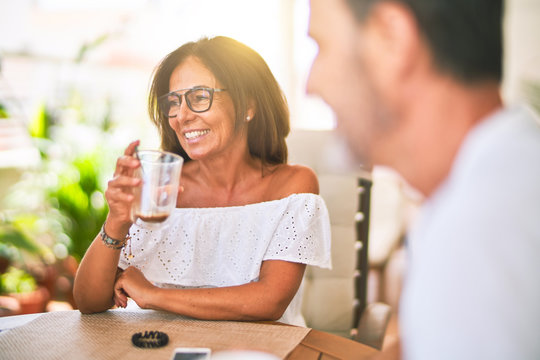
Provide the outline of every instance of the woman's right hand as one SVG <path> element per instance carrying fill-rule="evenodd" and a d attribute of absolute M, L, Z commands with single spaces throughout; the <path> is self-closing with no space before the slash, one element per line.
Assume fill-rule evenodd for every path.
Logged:
<path fill-rule="evenodd" d="M 110 223 L 114 222 L 116 226 L 120 226 L 131 225 L 132 222 L 131 213 L 132 204 L 134 199 L 133 188 L 141 183 L 141 179 L 134 177 L 134 172 L 140 165 L 139 160 L 134 156 L 136 148 L 139 144 L 139 139 L 129 144 L 123 155 L 117 159 L 116 167 L 113 179 L 108 182 L 108 186 L 105 192 L 105 197 L 109 207 L 109 213 L 107 219 L 108 226 L 113 225 Z"/>
<path fill-rule="evenodd" d="M 82 313 L 91 313 L 104 311 L 111 307 L 115 298 L 114 288 L 120 255 L 119 249 L 111 249 L 103 240 L 101 234 L 97 234 L 80 263 L 75 278 L 73 288 L 73 295 L 79 309 Z M 124 150 L 124 155 L 118 158 L 113 179 L 109 181 L 104 195 L 109 206 L 109 212 L 104 227 L 105 232 L 109 237 L 118 241 L 125 239 L 132 224 L 131 209 L 134 198 L 133 189 L 142 181 L 133 175 L 140 164 L 139 160 L 134 156 L 136 148 L 140 141 L 134 141 Z"/>

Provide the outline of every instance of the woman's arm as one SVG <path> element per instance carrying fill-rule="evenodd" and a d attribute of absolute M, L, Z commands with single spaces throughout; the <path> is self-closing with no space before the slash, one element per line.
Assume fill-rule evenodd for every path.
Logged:
<path fill-rule="evenodd" d="M 74 283 L 73 293 L 76 304 L 81 312 L 86 313 L 105 311 L 113 305 L 114 285 L 117 275 L 117 268 L 121 250 L 108 247 L 102 240 L 101 234 L 98 234 L 86 252 L 79 266 Z M 139 166 L 139 162 L 132 156 L 139 141 L 130 144 L 122 157 L 118 159 L 114 178 L 109 182 L 105 195 L 110 208 L 104 228 L 107 235 L 116 240 L 124 241 L 131 225 L 131 206 L 133 199 L 131 192 L 132 187 L 138 185 L 140 180 L 131 176 L 134 169 Z"/>
<path fill-rule="evenodd" d="M 113 290 L 118 270 L 118 263 L 121 250 L 109 248 L 103 243 L 99 233 L 86 252 L 80 264 L 75 278 L 73 291 L 74 299 L 79 309 L 82 313 L 91 313 L 104 311 L 110 308 L 113 304 Z M 121 239 L 126 237 L 112 235 L 120 232 L 109 232 L 108 228 L 110 224 L 106 224 L 106 232 L 112 237 L 116 239 Z"/>
<path fill-rule="evenodd" d="M 267 260 L 262 263 L 258 281 L 242 285 L 217 288 L 175 289 L 165 289 L 157 288 L 146 279 L 140 270 L 134 267 L 127 268 L 119 277 L 115 285 L 115 302 L 121 306 L 126 306 L 128 297 L 132 298 L 140 307 L 147 308 L 165 310 L 192 317 L 204 319 L 235 320 L 275 320 L 281 317 L 296 293 L 301 283 L 306 265 L 283 260 Z M 307 167 L 295 165 L 284 165 L 275 172 L 273 178 L 268 187 L 272 192 L 271 198 L 282 198 L 294 193 L 318 193 L 318 181 L 313 171 Z"/>
<path fill-rule="evenodd" d="M 139 270 L 133 267 L 127 268 L 119 277 L 115 287 L 115 295 L 121 305 L 125 306 L 128 294 L 141 308 L 164 310 L 200 319 L 227 320 L 276 320 L 281 317 L 296 293 L 301 283 L 306 265 L 302 264 L 278 260 L 269 260 L 262 263 L 259 280 L 243 285 L 218 288 L 174 289 L 165 289 L 157 288 L 147 281 Z"/>

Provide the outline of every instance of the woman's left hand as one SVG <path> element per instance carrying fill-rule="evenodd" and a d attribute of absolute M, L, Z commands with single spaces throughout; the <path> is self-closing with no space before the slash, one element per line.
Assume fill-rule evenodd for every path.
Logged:
<path fill-rule="evenodd" d="M 147 308 L 148 298 L 152 293 L 152 291 L 156 287 L 146 279 L 143 274 L 138 268 L 131 266 L 120 273 L 116 280 L 114 287 L 114 301 L 117 306 L 122 307 L 126 307 L 128 297 L 132 298 L 140 308 Z"/>

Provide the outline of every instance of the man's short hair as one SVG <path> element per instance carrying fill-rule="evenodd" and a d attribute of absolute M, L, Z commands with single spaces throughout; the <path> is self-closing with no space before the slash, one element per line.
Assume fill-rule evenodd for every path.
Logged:
<path fill-rule="evenodd" d="M 470 83 L 487 80 L 495 80 L 500 83 L 502 76 L 502 38 L 503 0 L 346 0 L 358 20 L 363 22 L 368 16 L 374 4 L 384 1 L 391 1 L 402 4 L 411 10 L 440 70 L 450 73 L 466 83 Z"/>

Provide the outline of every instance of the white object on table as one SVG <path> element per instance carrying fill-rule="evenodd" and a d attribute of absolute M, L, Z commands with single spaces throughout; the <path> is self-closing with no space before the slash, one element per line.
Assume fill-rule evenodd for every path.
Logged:
<path fill-rule="evenodd" d="M 17 327 L 24 325 L 42 315 L 44 313 L 35 313 L 31 314 L 18 315 L 1 317 L 0 318 L 0 331 L 8 330 Z"/>

